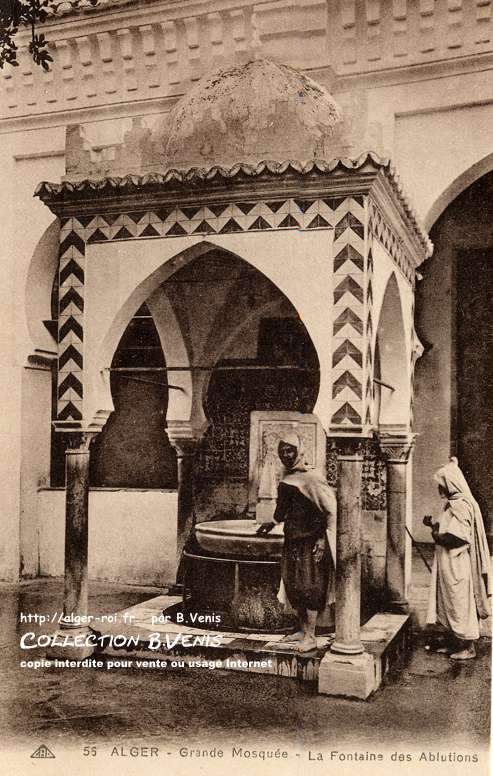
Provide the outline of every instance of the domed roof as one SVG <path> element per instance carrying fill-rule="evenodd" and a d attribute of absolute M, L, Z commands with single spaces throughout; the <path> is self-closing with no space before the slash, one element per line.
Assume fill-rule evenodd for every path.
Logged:
<path fill-rule="evenodd" d="M 308 77 L 290 67 L 259 58 L 242 66 L 225 68 L 204 77 L 183 97 L 163 122 L 155 138 L 167 167 L 183 168 L 212 166 L 216 165 L 230 167 L 239 162 L 254 164 L 264 160 L 280 161 L 330 158 L 330 138 L 334 125 L 342 119 L 340 109 L 326 89 Z"/>

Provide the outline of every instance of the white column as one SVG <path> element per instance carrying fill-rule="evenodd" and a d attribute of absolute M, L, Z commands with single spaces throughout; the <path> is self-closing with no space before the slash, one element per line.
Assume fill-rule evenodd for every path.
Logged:
<path fill-rule="evenodd" d="M 415 439 L 411 436 L 404 436 L 380 435 L 380 445 L 387 469 L 387 536 L 386 569 L 387 605 L 389 611 L 397 613 L 406 613 L 410 610 L 407 598 L 407 577 L 406 568 L 409 564 L 410 540 L 406 530 L 409 504 L 408 483 L 409 477 L 408 464 Z"/>

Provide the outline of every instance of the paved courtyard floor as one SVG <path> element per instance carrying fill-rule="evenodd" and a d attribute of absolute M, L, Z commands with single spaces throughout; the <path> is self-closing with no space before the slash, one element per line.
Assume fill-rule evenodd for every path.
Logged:
<path fill-rule="evenodd" d="M 490 727 L 490 638 L 481 638 L 477 660 L 456 664 L 443 655 L 426 653 L 418 637 L 407 665 L 386 679 L 384 685 L 368 702 L 318 696 L 311 686 L 283 677 L 203 669 L 131 670 L 67 669 L 20 669 L 20 659 L 26 659 L 26 650 L 20 650 L 19 639 L 23 632 L 48 633 L 55 628 L 31 623 L 20 623 L 20 613 L 62 611 L 63 581 L 38 579 L 17 586 L 2 586 L 0 600 L 1 651 L 0 676 L 0 737 L 6 747 L 29 753 L 42 743 L 55 752 L 65 746 L 80 748 L 94 745 L 106 753 L 116 745 L 164 746 L 171 755 L 182 747 L 281 747 L 306 754 L 312 750 L 369 751 L 390 750 L 404 752 L 417 750 L 459 753 L 477 751 L 484 762 Z M 90 587 L 90 613 L 99 615 L 124 609 L 160 593 L 158 589 L 133 587 L 93 582 Z M 43 650 L 31 649 L 28 657 L 42 656 Z"/>

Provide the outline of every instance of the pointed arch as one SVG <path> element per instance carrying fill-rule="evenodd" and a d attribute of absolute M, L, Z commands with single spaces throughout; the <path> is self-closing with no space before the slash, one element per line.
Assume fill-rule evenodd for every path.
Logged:
<path fill-rule="evenodd" d="M 379 362 L 376 368 L 375 372 L 381 382 L 378 401 L 379 411 L 378 424 L 380 429 L 393 427 L 408 428 L 410 421 L 410 366 L 406 341 L 406 334 L 402 302 L 399 287 L 395 273 L 392 273 L 388 280 L 384 295 L 377 328 L 376 347 Z"/>
<path fill-rule="evenodd" d="M 103 272 L 97 284 L 87 291 L 84 402 L 84 416 L 98 424 L 113 410 L 109 378 L 112 356 L 121 337 L 136 310 L 155 293 L 154 303 L 159 306 L 163 317 L 160 335 L 166 360 L 169 339 L 165 332 L 168 326 L 176 333 L 176 343 L 181 339 L 181 359 L 190 362 L 190 356 L 176 319 L 171 314 L 170 306 L 157 290 L 176 272 L 193 261 L 205 259 L 210 251 L 219 251 L 245 263 L 262 274 L 286 297 L 300 316 L 317 353 L 320 365 L 320 383 L 327 379 L 330 360 L 325 323 L 316 312 L 320 307 L 325 290 L 319 276 L 328 271 L 328 262 L 310 233 L 297 235 L 297 241 L 290 236 L 289 246 L 285 246 L 286 236 L 283 232 L 270 235 L 262 234 L 260 241 L 255 234 L 235 235 L 234 251 L 229 249 L 227 236 L 216 236 L 213 242 L 202 238 L 186 237 L 167 240 L 146 241 L 142 261 L 136 262 L 133 252 L 136 243 L 94 245 L 91 261 L 97 261 Z M 313 273 L 308 274 L 308 283 L 300 283 L 298 277 L 285 272 L 285 250 L 290 251 L 297 262 L 306 263 L 308 256 L 313 265 Z M 186 401 L 179 410 L 183 421 L 183 411 L 201 412 L 202 402 L 194 395 L 193 382 L 188 384 Z M 319 390 L 317 403 L 322 403 L 318 413 L 324 423 L 324 408 L 327 401 L 324 392 Z M 109 296 L 106 290 L 111 282 L 113 287 Z M 178 413 L 173 408 L 174 396 L 169 412 Z"/>

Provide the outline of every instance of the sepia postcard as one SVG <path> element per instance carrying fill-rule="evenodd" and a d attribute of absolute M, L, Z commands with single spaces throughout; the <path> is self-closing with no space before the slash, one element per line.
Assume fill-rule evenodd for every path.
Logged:
<path fill-rule="evenodd" d="M 493 16 L 491 0 L 0 0 L 0 135 L 2 235 L 1 417 L 0 670 L 0 771 L 3 776 L 164 776 L 265 776 L 488 776 L 490 769 L 493 500 Z"/>

